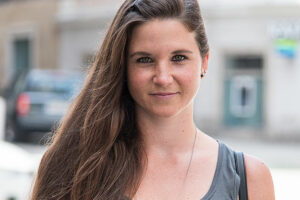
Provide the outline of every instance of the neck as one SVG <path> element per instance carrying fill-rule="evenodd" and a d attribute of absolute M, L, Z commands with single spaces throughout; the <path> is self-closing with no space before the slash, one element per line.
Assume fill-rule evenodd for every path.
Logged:
<path fill-rule="evenodd" d="M 187 109 L 176 116 L 166 118 L 149 116 L 142 112 L 137 112 L 137 121 L 140 128 L 145 145 L 146 152 L 150 152 L 157 151 L 164 154 L 173 154 L 186 152 L 190 152 L 194 140 L 196 128 L 193 121 L 193 112 L 192 107 Z"/>

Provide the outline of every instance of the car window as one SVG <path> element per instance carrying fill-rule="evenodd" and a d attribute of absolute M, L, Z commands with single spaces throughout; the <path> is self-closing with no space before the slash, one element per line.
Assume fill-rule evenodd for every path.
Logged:
<path fill-rule="evenodd" d="M 34 92 L 48 92 L 72 96 L 77 89 L 81 85 L 82 79 L 79 75 L 75 74 L 70 75 L 70 74 L 64 75 L 66 74 L 52 73 L 33 73 L 28 77 L 25 89 L 25 91 Z"/>

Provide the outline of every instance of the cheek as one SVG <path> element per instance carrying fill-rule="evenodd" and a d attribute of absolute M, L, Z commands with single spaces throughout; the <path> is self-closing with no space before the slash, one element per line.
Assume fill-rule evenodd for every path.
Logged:
<path fill-rule="evenodd" d="M 146 82 L 146 77 L 142 72 L 141 74 L 138 70 L 128 69 L 127 78 L 127 84 L 129 91 L 130 92 L 132 96 L 136 96 L 136 94 L 141 92 L 144 91 L 145 86 Z"/>
<path fill-rule="evenodd" d="M 187 73 L 187 75 L 183 77 L 182 82 L 182 83 L 186 89 L 186 90 L 188 93 L 192 93 L 193 96 L 195 92 L 196 93 L 199 87 L 200 81 L 200 75 L 199 77 L 196 73 L 194 74 L 189 73 L 188 75 Z"/>
<path fill-rule="evenodd" d="M 181 72 L 181 81 L 184 86 L 191 89 L 192 90 L 197 90 L 199 86 L 200 82 L 201 66 L 196 65 L 196 66 L 187 70 Z"/>

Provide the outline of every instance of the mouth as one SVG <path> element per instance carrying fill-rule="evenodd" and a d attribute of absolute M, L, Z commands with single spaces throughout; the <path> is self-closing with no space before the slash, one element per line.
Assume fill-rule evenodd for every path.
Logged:
<path fill-rule="evenodd" d="M 150 93 L 150 95 L 154 97 L 166 99 L 164 98 L 170 98 L 180 93 L 178 92 L 156 92 L 154 93 Z"/>

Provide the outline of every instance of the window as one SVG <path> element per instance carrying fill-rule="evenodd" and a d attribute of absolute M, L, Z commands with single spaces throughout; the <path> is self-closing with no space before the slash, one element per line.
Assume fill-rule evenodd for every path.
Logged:
<path fill-rule="evenodd" d="M 256 80 L 253 78 L 249 76 L 239 76 L 232 79 L 232 82 L 230 92 L 230 110 L 232 114 L 236 117 L 246 118 L 249 117 L 253 117 L 256 111 L 256 98 L 257 100 L 256 93 Z"/>
<path fill-rule="evenodd" d="M 13 61 L 14 73 L 16 74 L 20 74 L 26 72 L 30 68 L 31 62 L 30 57 L 31 59 L 30 50 L 30 41 L 28 38 L 24 38 L 22 39 L 15 39 L 13 42 Z"/>

